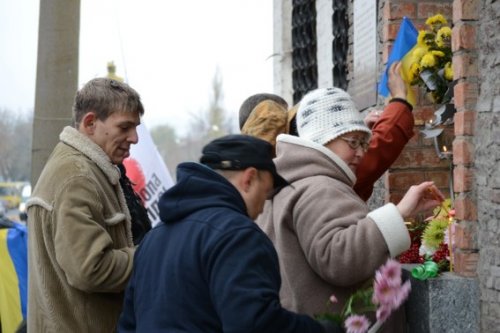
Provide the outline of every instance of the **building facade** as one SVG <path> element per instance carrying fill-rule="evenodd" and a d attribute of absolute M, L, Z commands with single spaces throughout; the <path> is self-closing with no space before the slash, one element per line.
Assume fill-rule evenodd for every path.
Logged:
<path fill-rule="evenodd" d="M 297 103 L 304 94 L 318 87 L 337 86 L 349 91 L 360 108 L 380 107 L 384 102 L 376 93 L 376 87 L 386 63 L 403 17 L 409 17 L 418 29 L 423 28 L 428 17 L 439 13 L 446 17 L 452 27 L 453 77 L 455 84 L 453 89 L 455 112 L 452 123 L 446 126 L 440 138 L 452 153 L 443 158 L 437 154 L 435 142 L 424 137 L 420 131 L 434 115 L 437 106 L 426 100 L 416 87 L 417 105 L 414 110 L 416 133 L 396 162 L 379 183 L 369 204 L 375 206 L 388 201 L 397 202 L 410 186 L 425 180 L 433 180 L 442 191 L 452 198 L 456 214 L 455 248 L 453 252 L 454 278 L 472 281 L 480 287 L 476 302 L 478 315 L 473 317 L 477 322 L 467 326 L 472 332 L 500 332 L 500 89 L 500 2 L 493 0 L 442 0 L 428 1 L 406 0 L 350 0 L 346 1 L 328 0 L 274 0 L 274 91 L 285 98 L 290 105 Z M 444 290 L 451 295 L 464 290 Z"/>

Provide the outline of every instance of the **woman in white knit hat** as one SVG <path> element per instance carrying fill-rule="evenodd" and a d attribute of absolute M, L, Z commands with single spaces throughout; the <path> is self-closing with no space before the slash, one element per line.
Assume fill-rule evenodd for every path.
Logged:
<path fill-rule="evenodd" d="M 277 155 L 275 162 L 278 172 L 292 185 L 283 189 L 271 200 L 267 201 L 264 211 L 256 221 L 273 241 L 278 253 L 283 281 L 280 294 L 284 307 L 297 312 L 312 315 L 332 311 L 327 305 L 328 297 L 333 294 L 339 299 L 339 303 L 333 305 L 335 311 L 339 312 L 346 298 L 364 282 L 373 277 L 376 270 L 390 257 L 395 257 L 409 248 L 410 238 L 404 222 L 405 218 L 438 205 L 439 201 L 426 196 L 430 187 L 444 199 L 432 182 L 425 182 L 412 187 L 397 205 L 390 203 L 372 211 L 353 189 L 356 179 L 356 170 L 368 146 L 371 133 L 349 95 L 343 90 L 336 88 L 322 88 L 310 92 L 301 100 L 297 116 L 298 137 L 281 134 L 277 140 Z M 403 332 L 400 328 L 389 330 L 386 325 L 384 332 Z"/>
<path fill-rule="evenodd" d="M 383 110 L 373 110 L 366 115 L 364 121 L 373 133 L 369 148 L 356 170 L 356 182 L 353 189 L 366 202 L 372 195 L 374 184 L 387 170 L 399 156 L 405 146 L 414 134 L 414 119 L 412 113 L 413 106 L 406 101 L 407 91 L 406 84 L 400 74 L 401 62 L 394 62 L 388 71 L 389 77 L 388 84 L 391 98 Z M 288 106 L 286 101 L 278 95 L 266 93 L 258 93 L 247 98 L 242 104 L 239 111 L 239 116 L 241 133 L 258 137 L 267 141 L 276 147 L 276 137 L 282 133 L 297 135 L 296 116 L 299 102 L 287 111 Z"/>

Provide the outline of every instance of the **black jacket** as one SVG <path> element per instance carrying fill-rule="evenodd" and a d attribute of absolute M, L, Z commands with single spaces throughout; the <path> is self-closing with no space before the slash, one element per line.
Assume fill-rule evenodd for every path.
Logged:
<path fill-rule="evenodd" d="M 279 301 L 280 277 L 277 254 L 270 240 L 247 215 L 244 201 L 237 190 L 223 177 L 205 166 L 194 163 L 183 163 L 178 167 L 177 174 L 178 183 L 165 193 L 158 202 L 162 222 L 148 233 L 135 254 L 134 269 L 126 294 L 124 308 L 119 323 L 119 332 L 187 332 L 191 333 L 230 332 L 280 333 L 289 332 L 305 333 L 312 332 L 325 332 L 324 328 L 316 321 L 307 316 L 295 314 L 282 308 Z"/>

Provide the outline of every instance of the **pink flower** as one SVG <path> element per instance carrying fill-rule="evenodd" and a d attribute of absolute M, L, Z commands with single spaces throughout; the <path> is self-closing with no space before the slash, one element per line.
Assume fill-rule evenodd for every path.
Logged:
<path fill-rule="evenodd" d="M 389 280 L 380 275 L 380 279 L 376 279 L 374 283 L 374 292 L 372 300 L 374 304 L 379 304 L 387 306 L 394 308 L 396 304 L 396 299 L 398 292 L 399 286 L 394 286 L 389 284 Z"/>
<path fill-rule="evenodd" d="M 332 294 L 329 299 L 332 304 L 337 303 L 338 301 L 338 300 L 335 295 Z"/>
<path fill-rule="evenodd" d="M 385 322 L 392 312 L 392 310 L 390 307 L 383 305 L 379 307 L 376 312 L 376 316 L 377 320 L 383 323 L 384 322 Z"/>
<path fill-rule="evenodd" d="M 344 324 L 346 328 L 346 333 L 366 333 L 370 325 L 370 323 L 367 317 L 366 316 L 358 315 L 351 315 L 345 320 Z"/>
<path fill-rule="evenodd" d="M 408 280 L 400 287 L 397 293 L 395 303 L 395 307 L 394 309 L 398 308 L 408 297 L 410 293 L 411 289 L 411 284 L 409 280 Z"/>
<path fill-rule="evenodd" d="M 388 284 L 393 286 L 397 286 L 401 285 L 401 275 L 402 271 L 401 269 L 401 265 L 397 260 L 390 259 L 376 272 L 376 280 L 377 279 L 382 278 L 386 280 Z M 381 276 L 382 277 L 377 277 L 377 276 Z"/>

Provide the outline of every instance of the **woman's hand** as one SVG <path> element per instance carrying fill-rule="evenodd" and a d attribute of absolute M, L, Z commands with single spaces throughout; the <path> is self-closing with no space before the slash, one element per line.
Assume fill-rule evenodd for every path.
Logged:
<path fill-rule="evenodd" d="M 397 62 L 392 63 L 389 69 L 388 74 L 388 87 L 392 98 L 400 98 L 406 100 L 407 96 L 407 88 L 404 80 L 401 74 L 401 69 L 402 63 L 399 61 L 395 61 Z"/>
<path fill-rule="evenodd" d="M 372 129 L 373 125 L 377 122 L 380 117 L 380 116 L 383 111 L 384 110 L 371 109 L 364 119 L 364 122 L 366 126 L 370 129 Z"/>
<path fill-rule="evenodd" d="M 444 196 L 437 188 L 432 181 L 427 181 L 417 185 L 412 185 L 405 195 L 397 205 L 397 207 L 404 219 L 418 213 L 435 207 L 440 204 L 444 201 Z"/>

